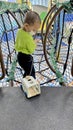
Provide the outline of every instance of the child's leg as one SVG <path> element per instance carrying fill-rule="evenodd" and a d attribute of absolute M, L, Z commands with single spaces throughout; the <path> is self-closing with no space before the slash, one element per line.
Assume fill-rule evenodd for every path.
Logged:
<path fill-rule="evenodd" d="M 24 77 L 28 75 L 30 75 L 34 77 L 35 79 L 35 70 L 33 64 L 33 59 L 31 55 L 27 55 L 22 53 L 18 53 L 18 58 L 17 56 L 19 65 L 23 68 L 24 72 L 23 78 Z"/>
<path fill-rule="evenodd" d="M 26 68 L 25 71 L 24 75 L 22 76 L 24 77 L 28 75 L 33 76 L 35 78 L 36 78 L 35 73 L 34 65 L 33 67 L 31 63 L 32 62 L 28 63 Z"/>

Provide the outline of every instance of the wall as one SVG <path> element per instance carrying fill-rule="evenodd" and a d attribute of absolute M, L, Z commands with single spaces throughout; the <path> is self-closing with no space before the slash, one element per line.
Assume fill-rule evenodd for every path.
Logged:
<path fill-rule="evenodd" d="M 40 5 L 48 7 L 49 0 L 30 0 L 33 6 L 34 5 Z"/>

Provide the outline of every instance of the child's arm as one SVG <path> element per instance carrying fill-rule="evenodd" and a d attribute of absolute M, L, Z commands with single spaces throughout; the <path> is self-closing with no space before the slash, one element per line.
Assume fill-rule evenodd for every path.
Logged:
<path fill-rule="evenodd" d="M 36 43 L 40 42 L 40 39 L 36 36 L 38 35 L 33 35 L 34 42 Z"/>

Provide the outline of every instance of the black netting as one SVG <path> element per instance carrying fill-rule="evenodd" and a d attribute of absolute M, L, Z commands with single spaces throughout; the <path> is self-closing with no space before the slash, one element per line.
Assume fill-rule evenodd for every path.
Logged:
<path fill-rule="evenodd" d="M 55 59 L 58 70 L 61 72 L 61 76 L 63 74 L 65 81 L 69 82 L 68 83 L 72 82 L 73 78 L 71 74 L 72 58 L 73 46 L 72 44 L 73 40 L 71 41 L 70 48 L 69 45 L 69 40 L 70 34 L 72 38 L 71 30 L 72 32 L 73 22 L 73 13 L 68 12 L 63 7 L 59 10 L 55 5 L 48 14 L 48 15 L 45 21 L 47 25 L 46 26 L 45 34 L 47 35 L 43 34 L 42 42 L 41 39 L 41 35 L 37 35 L 36 38 L 37 36 L 40 40 L 40 41 L 37 45 L 37 50 L 36 48 L 34 55 L 33 53 L 34 60 L 34 64 L 36 71 L 36 75 L 37 79 L 41 85 L 52 86 L 50 87 L 59 85 L 59 83 L 58 79 L 60 74 L 54 73 L 57 71 L 54 67 L 54 65 L 52 61 L 51 60 L 51 54 L 50 52 L 53 46 L 54 52 L 53 56 Z M 15 4 L 14 8 L 13 5 L 8 3 L 8 6 L 7 6 L 5 2 L 5 9 L 4 6 L 4 1 L 2 6 L 2 1 L 0 4 L 1 9 L 2 9 L 0 13 L 0 40 L 1 46 L 4 62 L 6 73 L 6 74 L 4 79 L 0 81 L 0 86 L 8 86 L 8 84 L 10 83 L 6 82 L 8 77 L 10 68 L 14 58 L 16 54 L 14 47 L 15 39 L 17 30 L 22 26 L 26 13 L 29 9 L 30 8 L 26 8 L 25 5 L 20 6 L 19 4 Z M 14 76 L 15 78 L 14 82 L 14 86 L 18 86 L 22 79 L 23 71 L 17 63 Z M 43 45 L 44 44 L 45 49 L 44 49 L 46 57 L 45 56 L 44 58 Z M 68 48 L 69 46 L 69 56 L 68 53 Z M 49 19 L 50 16 L 50 21 Z M 47 64 L 46 62 L 47 59 Z M 0 72 L 1 74 L 1 69 Z M 9 8 L 7 7 L 9 6 Z M 66 56 L 68 55 L 68 57 Z M 66 60 L 67 58 L 67 62 Z M 50 64 L 50 66 L 48 65 Z M 43 41 L 43 44 L 42 43 Z M 46 61 L 45 59 L 46 58 Z M 48 63 L 49 61 L 49 64 Z"/>

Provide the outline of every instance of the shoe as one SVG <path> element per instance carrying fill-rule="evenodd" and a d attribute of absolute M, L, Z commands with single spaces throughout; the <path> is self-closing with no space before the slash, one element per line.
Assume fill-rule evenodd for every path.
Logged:
<path fill-rule="evenodd" d="M 67 84 L 63 82 L 60 82 L 62 83 L 58 83 L 62 86 L 68 87 L 67 86 Z"/>

